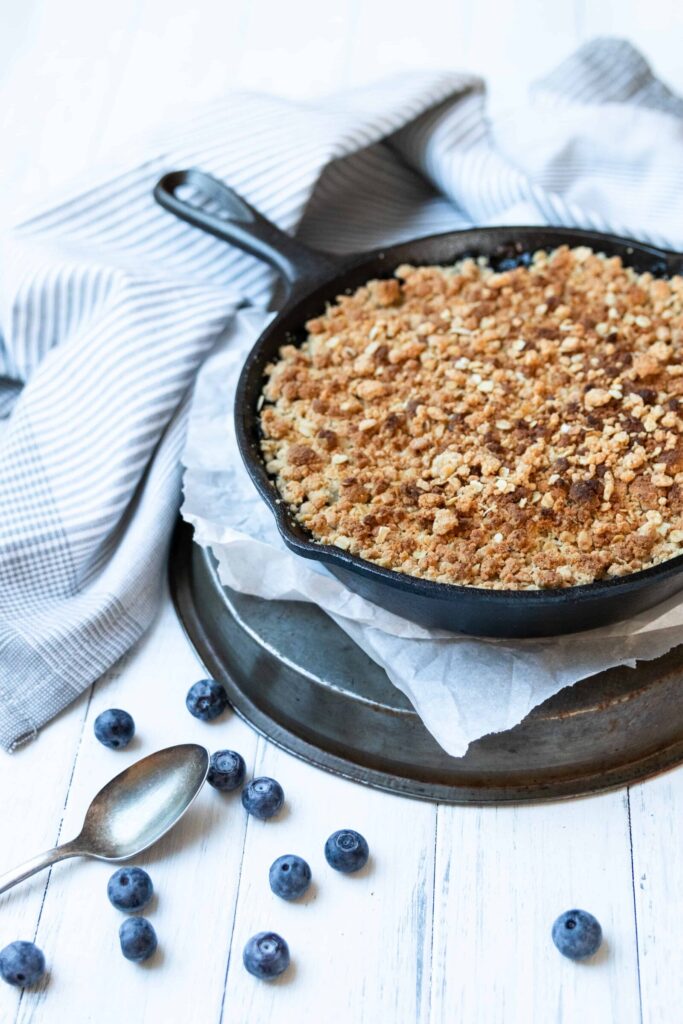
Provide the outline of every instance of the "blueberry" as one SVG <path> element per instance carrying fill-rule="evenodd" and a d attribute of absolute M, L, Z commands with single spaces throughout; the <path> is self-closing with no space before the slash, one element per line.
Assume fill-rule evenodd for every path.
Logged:
<path fill-rule="evenodd" d="M 227 694 L 223 685 L 213 679 L 202 679 L 191 686 L 187 694 L 186 701 L 187 708 L 193 716 L 203 721 L 212 721 L 224 712 L 228 704 Z"/>
<path fill-rule="evenodd" d="M 108 897 L 113 906 L 124 912 L 135 912 L 144 908 L 150 901 L 154 892 L 152 881 L 147 872 L 138 867 L 124 868 L 115 872 L 109 880 L 107 888 Z"/>
<path fill-rule="evenodd" d="M 368 844 L 362 835 L 352 829 L 345 829 L 334 832 L 327 840 L 324 849 L 325 857 L 329 865 L 336 870 L 346 873 L 350 873 L 360 870 L 367 862 L 369 855 Z"/>
<path fill-rule="evenodd" d="M 42 978 L 45 972 L 45 959 L 41 950 L 30 941 L 14 941 L 0 951 L 0 977 L 7 983 L 21 988 L 33 986 Z"/>
<path fill-rule="evenodd" d="M 309 887 L 311 880 L 311 870 L 307 862 L 299 856 L 290 854 L 282 856 L 275 860 L 270 869 L 269 875 L 270 889 L 277 895 L 286 900 L 294 900 L 303 895 Z"/>
<path fill-rule="evenodd" d="M 123 956 L 127 959 L 138 963 L 149 959 L 157 949 L 157 937 L 154 929 L 150 922 L 144 917 L 132 917 L 123 921 L 119 930 L 120 945 Z"/>
<path fill-rule="evenodd" d="M 121 749 L 127 746 L 133 738 L 135 731 L 135 724 L 131 715 L 122 709 L 108 709 L 97 716 L 94 725 L 95 736 L 105 746 L 112 749 Z"/>
<path fill-rule="evenodd" d="M 592 956 L 600 947 L 602 939 L 602 929 L 596 918 L 591 914 L 582 910 L 574 909 L 561 914 L 554 923 L 552 929 L 552 939 L 560 953 L 573 960 L 577 960 Z"/>
<path fill-rule="evenodd" d="M 284 802 L 284 792 L 279 783 L 270 777 L 259 777 L 251 780 L 242 791 L 242 804 L 248 813 L 262 820 L 270 819 L 281 810 Z"/>
<path fill-rule="evenodd" d="M 248 940 L 243 952 L 243 963 L 248 972 L 261 980 L 268 980 L 278 977 L 287 969 L 290 963 L 290 955 L 287 943 L 278 935 L 272 932 L 260 932 Z"/>
<path fill-rule="evenodd" d="M 210 785 L 221 791 L 231 791 L 240 787 L 244 780 L 246 768 L 244 760 L 240 754 L 231 750 L 218 750 L 211 755 L 209 772 L 207 778 Z"/>

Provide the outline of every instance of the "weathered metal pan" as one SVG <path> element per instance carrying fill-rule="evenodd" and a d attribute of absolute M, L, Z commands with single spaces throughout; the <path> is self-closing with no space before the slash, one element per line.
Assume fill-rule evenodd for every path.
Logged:
<path fill-rule="evenodd" d="M 637 781 L 683 761 L 683 654 L 680 648 L 634 669 L 617 668 L 593 677 L 561 692 L 531 713 L 517 728 L 476 741 L 463 758 L 448 757 L 426 730 L 408 702 L 381 671 L 318 607 L 297 603 L 270 602 L 229 591 L 220 584 L 212 555 L 192 542 L 190 526 L 179 524 L 170 555 L 171 591 L 183 625 L 209 673 L 223 681 L 236 712 L 275 744 L 316 766 L 370 786 L 423 799 L 455 803 L 490 803 L 561 798 L 599 791 Z"/>

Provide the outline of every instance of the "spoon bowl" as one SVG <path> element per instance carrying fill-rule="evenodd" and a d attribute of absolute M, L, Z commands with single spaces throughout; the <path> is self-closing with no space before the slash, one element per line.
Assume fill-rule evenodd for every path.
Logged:
<path fill-rule="evenodd" d="M 56 861 L 75 856 L 86 856 L 109 861 L 119 861 L 131 858 L 149 847 L 173 827 L 190 806 L 205 782 L 209 767 L 209 753 L 204 747 L 194 744 L 181 744 L 158 751 L 136 762 L 107 783 L 94 798 L 87 810 L 82 830 L 74 840 L 39 855 L 20 867 L 0 877 L 0 893 Z"/>
<path fill-rule="evenodd" d="M 204 783 L 208 772 L 209 758 L 206 749 L 194 744 L 185 744 L 164 749 L 138 761 L 115 777 L 100 790 L 88 809 L 80 836 L 74 841 L 83 845 L 87 855 L 106 860 L 124 860 L 136 855 L 150 846 L 174 826 L 193 801 Z"/>

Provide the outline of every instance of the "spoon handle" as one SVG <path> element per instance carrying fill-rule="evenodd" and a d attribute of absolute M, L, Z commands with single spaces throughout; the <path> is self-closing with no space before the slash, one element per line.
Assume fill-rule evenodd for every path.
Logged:
<path fill-rule="evenodd" d="M 0 876 L 0 894 L 34 874 L 60 860 L 79 855 L 80 851 L 75 842 L 75 840 L 44 852 L 34 857 L 15 869 L 11 870 Z"/>

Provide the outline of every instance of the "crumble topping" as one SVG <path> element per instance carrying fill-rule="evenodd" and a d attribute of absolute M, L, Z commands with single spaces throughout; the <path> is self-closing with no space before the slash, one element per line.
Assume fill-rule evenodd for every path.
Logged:
<path fill-rule="evenodd" d="M 454 266 L 398 267 L 394 279 L 370 281 L 307 323 L 308 337 L 300 347 L 285 345 L 268 369 L 261 412 L 263 457 L 283 499 L 318 542 L 347 550 L 382 566 L 435 581 L 481 587 L 521 589 L 566 587 L 635 571 L 683 553 L 683 277 L 659 278 L 624 267 L 620 258 L 564 246 L 550 252 L 538 251 L 521 266 L 496 272 L 485 259 L 463 259 Z"/>

